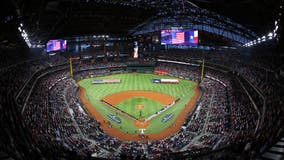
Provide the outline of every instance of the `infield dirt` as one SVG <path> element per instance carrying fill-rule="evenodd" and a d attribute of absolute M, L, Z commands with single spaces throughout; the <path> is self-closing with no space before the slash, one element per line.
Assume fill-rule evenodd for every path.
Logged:
<path fill-rule="evenodd" d="M 157 92 L 149 91 L 123 91 L 125 92 L 121 92 L 109 95 L 103 98 L 102 100 L 105 101 L 114 106 L 120 103 L 121 102 L 133 97 L 139 97 L 139 96 L 148 98 L 159 102 L 162 104 L 167 105 L 171 103 L 176 100 L 175 98 L 169 95 Z"/>
<path fill-rule="evenodd" d="M 200 95 L 200 90 L 199 90 L 195 87 L 194 89 L 195 93 L 188 103 L 185 107 L 185 108 L 172 125 L 168 128 L 159 133 L 149 134 L 144 135 L 146 136 L 142 136 L 139 134 L 130 134 L 123 132 L 120 130 L 116 128 L 110 126 L 110 124 L 107 119 L 104 118 L 92 105 L 87 99 L 85 96 L 85 89 L 81 87 L 79 97 L 84 105 L 88 111 L 96 120 L 100 122 L 101 126 L 101 127 L 105 132 L 111 136 L 116 137 L 122 140 L 131 141 L 143 141 L 160 140 L 165 138 L 169 136 L 174 133 L 178 132 L 180 129 L 185 120 L 188 113 L 193 111 L 195 105 Z M 135 96 L 134 94 L 133 96 L 134 91 L 129 91 L 131 92 L 125 92 L 125 93 L 121 98 L 118 93 L 115 97 L 119 98 L 112 101 L 116 104 L 128 98 Z M 172 99 L 165 100 L 165 96 L 159 97 L 160 95 L 158 94 L 154 94 L 156 95 L 151 96 L 151 99 L 156 100 L 160 102 L 163 102 L 163 104 L 168 104 L 174 100 L 174 98 Z M 139 95 L 141 96 L 141 92 L 148 92 L 146 91 L 140 91 Z M 140 125 L 146 125 L 144 124 L 140 123 L 142 124 Z M 166 94 L 161 94 L 161 95 L 165 95 Z M 147 98 L 150 98 L 150 97 L 147 96 Z"/>

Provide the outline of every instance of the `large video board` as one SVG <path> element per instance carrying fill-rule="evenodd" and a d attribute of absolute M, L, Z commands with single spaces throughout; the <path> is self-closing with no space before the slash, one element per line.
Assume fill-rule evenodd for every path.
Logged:
<path fill-rule="evenodd" d="M 47 52 L 58 51 L 62 51 L 66 50 L 66 45 L 67 47 L 66 42 L 66 40 L 58 39 L 56 40 L 49 40 L 46 45 L 46 50 Z"/>
<path fill-rule="evenodd" d="M 161 33 L 161 44 L 171 44 L 184 45 L 197 46 L 198 44 L 198 30 L 162 30 Z"/>

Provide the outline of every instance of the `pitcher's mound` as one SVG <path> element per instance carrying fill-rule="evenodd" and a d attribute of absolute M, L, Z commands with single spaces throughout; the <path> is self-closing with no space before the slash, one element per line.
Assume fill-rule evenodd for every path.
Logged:
<path fill-rule="evenodd" d="M 135 122 L 134 120 L 134 125 L 138 128 L 146 128 L 150 125 L 150 121 L 140 120 L 136 120 Z"/>
<path fill-rule="evenodd" d="M 144 107 L 144 105 L 136 105 L 135 107 L 140 110 L 142 110 Z"/>

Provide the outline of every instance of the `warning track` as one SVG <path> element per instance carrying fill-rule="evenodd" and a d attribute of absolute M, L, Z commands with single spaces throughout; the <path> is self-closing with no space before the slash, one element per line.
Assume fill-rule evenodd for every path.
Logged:
<path fill-rule="evenodd" d="M 179 131 L 187 116 L 189 112 L 192 112 L 197 101 L 200 95 L 200 90 L 195 87 L 194 89 L 195 93 L 194 95 L 189 101 L 185 108 L 175 121 L 172 126 L 171 126 L 159 133 L 149 134 L 145 134 L 146 138 L 141 139 L 141 136 L 138 134 L 130 134 L 123 132 L 120 130 L 113 127 L 110 128 L 108 123 L 104 123 L 108 121 L 108 120 L 103 117 L 87 99 L 85 95 L 86 94 L 86 90 L 85 89 L 81 87 L 79 97 L 81 101 L 84 105 L 88 111 L 95 119 L 101 123 L 101 127 L 105 132 L 111 136 L 116 137 L 122 140 L 141 141 L 161 140 L 169 136 L 174 133 L 175 133 Z M 149 98 L 158 101 L 165 105 L 170 103 L 174 101 L 176 99 L 175 98 L 168 95 L 156 92 L 142 91 L 128 91 L 126 92 L 122 92 L 110 95 L 102 99 L 106 100 L 105 101 L 113 103 L 113 105 L 115 105 L 125 100 L 134 96 L 141 96 L 146 94 L 148 99 Z M 167 98 L 164 97 L 166 96 Z"/>

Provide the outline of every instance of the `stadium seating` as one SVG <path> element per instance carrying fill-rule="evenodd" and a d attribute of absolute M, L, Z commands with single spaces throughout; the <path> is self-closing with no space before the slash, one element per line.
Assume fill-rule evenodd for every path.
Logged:
<path fill-rule="evenodd" d="M 69 76 L 66 64 L 67 60 L 61 56 L 51 57 L 46 61 L 40 59 L 22 63 L 6 69 L 1 70 L 1 84 L 8 84 L 5 86 L 1 86 L 1 95 L 11 95 L 14 97 L 23 89 L 23 95 L 19 96 L 17 102 L 20 106 L 14 105 L 16 113 L 22 112 L 22 123 L 30 132 L 32 144 L 43 151 L 45 147 L 54 149 L 49 153 L 56 153 L 64 158 L 64 154 L 58 150 L 87 157 L 91 155 L 106 158 L 110 157 L 147 158 L 160 158 L 170 155 L 181 154 L 189 152 L 195 155 L 225 148 L 233 144 L 241 144 L 249 142 L 253 144 L 252 150 L 257 150 L 263 146 L 255 136 L 262 136 L 261 141 L 266 142 L 272 135 L 268 136 L 266 131 L 274 127 L 273 125 L 281 126 L 282 122 L 277 119 L 283 112 L 282 108 L 277 108 L 280 103 L 280 92 L 275 84 L 270 84 L 270 79 L 263 81 L 266 77 L 261 69 L 240 63 L 226 64 L 222 64 L 230 69 L 225 72 L 220 72 L 214 66 L 206 69 L 205 78 L 200 84 L 202 95 L 196 106 L 194 113 L 188 116 L 183 128 L 177 133 L 163 140 L 139 143 L 137 142 L 126 142 L 110 136 L 104 133 L 98 121 L 92 117 L 90 117 L 78 98 L 78 87 L 74 80 Z M 74 71 L 74 79 L 79 80 L 83 78 L 120 72 L 125 72 L 126 65 L 122 62 L 99 62 L 95 64 L 90 63 L 75 65 Z M 161 62 L 157 62 L 155 69 L 167 71 L 172 76 L 185 78 L 190 80 L 199 81 L 201 73 L 200 66 L 193 66 L 178 64 Z M 4 105 L 10 102 L 12 97 L 4 96 L 1 99 L 1 110 L 9 111 Z M 250 84 L 254 84 L 265 98 L 266 110 L 262 110 L 264 103 L 256 90 L 250 88 Z M 258 114 L 248 94 L 249 94 L 262 114 Z M 276 129 L 268 131 L 273 135 L 279 131 Z M 181 59 L 163 56 L 171 60 L 179 60 Z M 240 86 L 241 82 L 248 92 L 245 92 Z M 12 111 L 7 113 L 6 118 L 13 114 Z M 187 58 L 198 60 L 196 55 L 192 58 L 187 56 Z M 42 156 L 45 154 L 38 152 L 37 156 Z M 260 116 L 264 116 L 261 125 L 257 125 L 262 121 Z M 26 83 L 30 80 L 35 83 Z M 64 67 L 60 68 L 59 67 L 62 63 Z M 113 73 L 113 68 L 117 69 Z M 33 75 L 37 75 L 33 80 Z"/>

